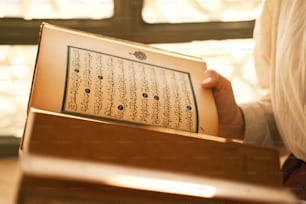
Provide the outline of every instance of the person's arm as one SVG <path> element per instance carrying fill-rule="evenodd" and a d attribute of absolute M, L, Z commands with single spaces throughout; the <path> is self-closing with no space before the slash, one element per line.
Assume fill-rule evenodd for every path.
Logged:
<path fill-rule="evenodd" d="M 280 139 L 274 119 L 271 103 L 269 96 L 265 97 L 258 101 L 246 104 L 242 104 L 238 105 L 235 100 L 231 84 L 231 82 L 218 73 L 212 70 L 207 70 L 202 83 L 203 88 L 212 88 L 218 112 L 219 124 L 219 136 L 226 137 L 226 138 L 243 140 L 247 143 L 268 146 L 278 146 L 282 144 L 282 140 Z"/>
<path fill-rule="evenodd" d="M 212 88 L 218 111 L 219 123 L 219 136 L 238 139 L 242 139 L 247 143 L 249 143 L 270 146 L 275 145 L 279 145 L 281 142 L 275 123 L 273 113 L 270 97 L 268 96 L 261 99 L 255 102 L 247 104 L 238 105 L 235 101 L 230 81 L 229 81 L 215 71 L 209 70 L 205 73 L 202 85 L 205 88 Z M 271 30 L 273 22 L 272 21 L 272 15 L 273 1 L 267 1 L 263 8 L 263 12 L 259 19 L 257 19 L 254 32 L 255 44 L 255 62 L 259 85 L 263 89 L 269 90 L 269 86 L 272 58 L 273 31 Z"/>
<path fill-rule="evenodd" d="M 278 146 L 282 144 L 278 130 L 275 122 L 270 94 L 269 95 L 270 89 L 271 78 L 273 75 L 272 71 L 275 61 L 274 57 L 275 55 L 275 48 L 278 13 L 276 8 L 279 6 L 279 2 L 271 0 L 265 2 L 261 15 L 256 21 L 254 32 L 255 49 L 254 50 L 254 59 L 258 82 L 258 86 L 259 88 L 268 92 L 266 96 L 255 102 L 247 104 L 241 104 L 240 106 L 244 113 L 245 125 L 245 136 L 244 140 L 246 143 L 257 144 L 267 146 Z"/>
<path fill-rule="evenodd" d="M 244 114 L 245 126 L 244 141 L 245 143 L 261 145 L 266 146 L 278 146 L 282 145 L 282 141 L 279 134 L 275 121 L 274 117 L 270 98 L 267 96 L 258 101 L 246 104 L 239 104 Z"/>

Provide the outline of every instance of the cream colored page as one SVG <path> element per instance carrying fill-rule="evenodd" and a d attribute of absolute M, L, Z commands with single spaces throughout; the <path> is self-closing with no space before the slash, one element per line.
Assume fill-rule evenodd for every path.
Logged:
<path fill-rule="evenodd" d="M 30 106 L 47 111 L 62 112 L 81 116 L 119 121 L 127 121 L 137 124 L 148 124 L 154 127 L 165 127 L 175 130 L 181 130 L 216 135 L 217 127 L 217 116 L 213 98 L 210 91 L 204 90 L 200 86 L 205 69 L 205 63 L 198 59 L 166 52 L 137 44 L 132 44 L 107 38 L 102 38 L 84 33 L 60 28 L 46 24 L 43 29 L 42 36 L 30 101 Z M 140 59 L 143 54 L 146 59 Z"/>
<path fill-rule="evenodd" d="M 134 123 L 151 125 L 193 132 L 198 132 L 198 112 L 191 80 L 189 73 L 178 71 L 165 67 L 161 67 L 116 56 L 75 47 L 68 47 L 68 72 L 66 82 L 65 99 L 63 108 L 63 112 L 126 121 Z M 144 59 L 145 53 L 139 53 Z"/>

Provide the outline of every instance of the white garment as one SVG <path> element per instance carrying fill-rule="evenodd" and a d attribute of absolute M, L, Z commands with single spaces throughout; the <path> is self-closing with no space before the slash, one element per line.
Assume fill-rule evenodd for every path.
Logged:
<path fill-rule="evenodd" d="M 262 87 L 269 89 L 269 96 L 255 103 L 241 105 L 245 118 L 245 142 L 250 143 L 264 145 L 280 145 L 282 140 L 288 149 L 298 158 L 306 161 L 306 0 L 266 0 L 262 14 L 256 23 L 254 33 L 255 45 L 255 62 L 259 83 Z"/>

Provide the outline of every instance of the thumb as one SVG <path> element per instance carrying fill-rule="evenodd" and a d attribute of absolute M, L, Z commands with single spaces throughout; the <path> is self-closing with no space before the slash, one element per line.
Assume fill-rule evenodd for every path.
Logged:
<path fill-rule="evenodd" d="M 228 80 L 220 76 L 220 74 L 213 70 L 207 70 L 204 74 L 204 76 L 201 84 L 203 88 L 213 88 L 218 89 L 220 85 L 224 84 L 219 82 L 221 81 L 219 80 L 226 80 L 224 81 Z"/>

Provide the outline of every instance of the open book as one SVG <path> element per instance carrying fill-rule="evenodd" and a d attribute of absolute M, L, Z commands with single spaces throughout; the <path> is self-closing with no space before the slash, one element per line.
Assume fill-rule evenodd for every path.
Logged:
<path fill-rule="evenodd" d="M 118 165 L 124 168 L 130 168 L 153 173 L 158 172 L 210 178 L 271 186 L 280 186 L 281 182 L 278 153 L 271 149 L 256 147 L 230 141 L 216 137 L 218 127 L 217 112 L 211 91 L 202 89 L 201 82 L 206 67 L 202 59 L 192 57 L 156 49 L 146 45 L 63 28 L 44 23 L 41 28 L 41 34 L 36 64 L 28 108 L 28 113 L 21 148 L 21 155 L 29 161 L 39 157 L 43 168 L 50 169 L 55 165 L 57 169 L 65 169 L 64 173 L 52 174 L 52 178 L 58 179 L 65 183 L 63 177 L 74 181 L 75 177 L 69 177 L 69 165 L 58 166 L 58 159 L 72 162 L 89 163 L 93 166 L 107 166 Z M 24 182 L 33 177 L 42 179 L 46 176 L 42 170 L 38 171 L 35 166 L 24 170 Z M 23 190 L 30 186 L 24 183 Z M 71 175 L 75 171 L 72 164 Z"/>
<path fill-rule="evenodd" d="M 64 29 L 47 24 L 42 24 L 41 36 L 30 100 L 29 107 L 55 112 L 112 122 L 130 124 L 141 126 L 152 127 L 213 135 L 217 134 L 217 116 L 213 98 L 210 92 L 201 88 L 201 82 L 206 67 L 202 59 L 163 51 L 139 44 L 111 38 L 92 35 L 87 33 Z"/>

